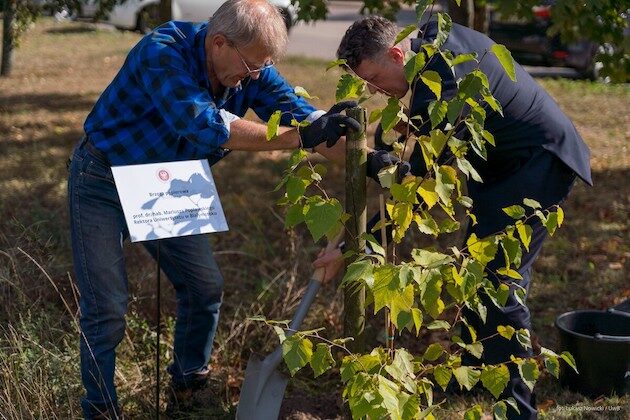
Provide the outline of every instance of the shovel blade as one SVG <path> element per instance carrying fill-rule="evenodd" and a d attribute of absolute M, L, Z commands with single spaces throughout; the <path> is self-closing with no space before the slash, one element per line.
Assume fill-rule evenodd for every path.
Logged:
<path fill-rule="evenodd" d="M 262 360 L 256 356 L 252 356 L 248 362 L 239 402 L 237 409 L 236 419 L 241 420 L 277 420 L 279 415 L 280 409 L 283 399 L 288 378 L 274 369 L 269 373 L 265 368 Z"/>

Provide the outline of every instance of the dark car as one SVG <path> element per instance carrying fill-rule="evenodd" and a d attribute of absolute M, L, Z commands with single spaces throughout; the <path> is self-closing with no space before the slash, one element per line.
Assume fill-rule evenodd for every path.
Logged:
<path fill-rule="evenodd" d="M 576 70 L 581 77 L 594 79 L 597 75 L 597 68 L 594 58 L 598 45 L 588 40 L 566 44 L 561 43 L 559 36 L 548 36 L 547 32 L 551 24 L 553 1 L 547 1 L 533 8 L 533 20 L 515 19 L 504 19 L 496 12 L 490 12 L 489 35 L 495 42 L 505 45 L 511 52 L 515 60 L 521 64 L 528 65 L 568 67 Z"/>

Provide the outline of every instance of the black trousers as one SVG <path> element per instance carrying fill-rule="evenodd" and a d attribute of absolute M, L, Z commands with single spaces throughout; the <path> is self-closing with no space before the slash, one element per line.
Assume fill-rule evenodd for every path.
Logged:
<path fill-rule="evenodd" d="M 551 153 L 541 148 L 534 150 L 531 157 L 510 175 L 487 184 L 469 183 L 468 188 L 469 195 L 474 201 L 474 210 L 478 223 L 468 229 L 468 235 L 474 233 L 480 238 L 500 231 L 515 221 L 503 212 L 502 208 L 516 204 L 523 205 L 523 198 L 535 199 L 545 208 L 562 202 L 568 195 L 576 177 L 572 170 Z M 505 307 L 497 308 L 484 293 L 479 296 L 487 309 L 486 323 L 482 322 L 478 315 L 470 310 L 463 311 L 463 315 L 475 329 L 479 340 L 496 334 L 498 325 L 508 325 L 518 329 L 525 328 L 531 331 L 530 310 L 516 300 L 514 293 L 517 287 L 512 284 L 516 282 L 528 291 L 531 283 L 532 265 L 541 251 L 548 232 L 537 217 L 528 222 L 533 230 L 529 251 L 523 250 L 522 264 L 518 270 L 523 279 L 518 281 L 489 273 L 490 278 L 496 286 L 500 281 L 512 285 Z M 484 349 L 481 361 L 468 354 L 462 359 L 462 364 L 477 365 L 482 363 L 493 364 L 510 361 L 510 354 L 519 357 L 527 357 L 532 355 L 531 349 L 525 350 L 514 337 L 509 341 L 499 335 L 483 341 Z M 537 419 L 535 399 L 532 393 L 522 380 L 515 365 L 509 364 L 510 370 L 510 380 L 502 398 L 514 397 L 520 410 L 520 414 L 509 407 L 508 419 Z M 500 249 L 496 259 L 488 265 L 488 272 L 493 272 L 506 265 Z M 464 340 L 470 342 L 471 338 L 464 327 L 461 335 Z"/>

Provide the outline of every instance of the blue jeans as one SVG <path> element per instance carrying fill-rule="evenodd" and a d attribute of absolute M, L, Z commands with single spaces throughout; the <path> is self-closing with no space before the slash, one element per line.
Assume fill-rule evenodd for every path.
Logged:
<path fill-rule="evenodd" d="M 84 139 L 75 149 L 69 169 L 68 195 L 71 223 L 72 246 L 76 281 L 80 293 L 81 359 L 81 374 L 86 393 L 82 403 L 85 417 L 89 419 L 99 412 L 114 412 L 117 406 L 117 396 L 114 383 L 115 349 L 124 337 L 128 294 L 128 283 L 124 265 L 123 243 L 129 236 L 110 167 L 102 158 L 88 148 Z M 160 266 L 175 288 L 177 300 L 177 316 L 174 339 L 174 361 L 168 368 L 175 386 L 183 386 L 206 372 L 219 317 L 219 311 L 222 300 L 223 278 L 214 259 L 207 235 L 196 235 L 160 240 Z M 157 246 L 156 242 L 143 242 L 144 245 L 155 258 Z"/>

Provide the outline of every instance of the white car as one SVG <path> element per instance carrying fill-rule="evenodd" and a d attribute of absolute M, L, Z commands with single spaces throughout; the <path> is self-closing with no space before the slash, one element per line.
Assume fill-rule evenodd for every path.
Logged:
<path fill-rule="evenodd" d="M 127 0 L 120 4 L 116 5 L 109 15 L 107 21 L 118 28 L 132 30 L 137 30 L 144 33 L 148 32 L 159 23 L 159 0 Z M 207 20 L 220 6 L 226 0 L 172 0 L 172 19 L 180 21 L 202 22 Z M 278 7 L 284 17 L 288 31 L 295 22 L 296 16 L 295 10 L 290 0 L 267 0 L 272 4 Z M 92 18 L 98 9 L 98 0 L 90 0 L 82 4 L 78 16 L 84 18 Z"/>

